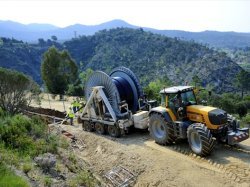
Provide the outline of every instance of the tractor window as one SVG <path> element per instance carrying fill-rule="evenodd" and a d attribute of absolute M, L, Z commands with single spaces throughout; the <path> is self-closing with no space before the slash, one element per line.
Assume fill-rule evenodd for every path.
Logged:
<path fill-rule="evenodd" d="M 168 97 L 169 97 L 168 100 L 168 106 L 173 109 L 176 107 L 179 107 L 179 102 L 177 100 L 177 94 L 169 94 Z"/>
<path fill-rule="evenodd" d="M 182 101 L 183 101 L 185 105 L 192 105 L 197 104 L 196 99 L 194 95 L 193 91 L 189 91 L 187 92 L 181 93 Z"/>
<path fill-rule="evenodd" d="M 166 95 L 165 94 L 161 94 L 161 106 L 164 107 L 166 106 Z"/>

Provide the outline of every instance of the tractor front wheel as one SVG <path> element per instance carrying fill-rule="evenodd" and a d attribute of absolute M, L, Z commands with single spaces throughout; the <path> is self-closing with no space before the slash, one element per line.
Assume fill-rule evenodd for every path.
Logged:
<path fill-rule="evenodd" d="M 194 123 L 188 127 L 187 134 L 189 145 L 193 152 L 198 155 L 203 156 L 209 155 L 213 149 L 215 144 L 215 140 L 214 140 L 210 131 L 204 124 L 200 123 Z"/>

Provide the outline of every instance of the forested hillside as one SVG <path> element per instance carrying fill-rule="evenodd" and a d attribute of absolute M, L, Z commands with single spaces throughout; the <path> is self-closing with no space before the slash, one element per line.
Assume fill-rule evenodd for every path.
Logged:
<path fill-rule="evenodd" d="M 92 36 L 84 36 L 67 41 L 62 44 L 57 43 L 56 40 L 52 41 L 46 41 L 40 40 L 38 44 L 28 44 L 12 40 L 4 39 L 0 40 L 0 65 L 6 67 L 18 70 L 30 75 L 37 81 L 40 82 L 40 64 L 42 55 L 52 44 L 61 49 L 67 49 L 79 65 L 82 71 L 87 68 L 91 68 L 95 70 L 103 70 L 108 72 L 115 67 L 123 65 L 130 68 L 137 74 L 144 86 L 151 81 L 161 77 L 166 76 L 175 84 L 185 84 L 185 82 L 191 83 L 193 77 L 197 75 L 202 81 L 202 86 L 210 85 L 216 88 L 216 92 L 225 91 L 229 91 L 233 89 L 233 84 L 235 76 L 242 69 L 223 52 L 218 52 L 196 43 L 192 42 L 183 41 L 148 32 L 143 31 L 143 29 L 138 29 L 116 28 L 118 29 L 103 30 Z"/>

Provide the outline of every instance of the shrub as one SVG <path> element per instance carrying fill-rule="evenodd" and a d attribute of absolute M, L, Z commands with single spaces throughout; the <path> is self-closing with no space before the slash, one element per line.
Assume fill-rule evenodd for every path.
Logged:
<path fill-rule="evenodd" d="M 22 169 L 25 174 L 28 174 L 29 170 L 30 172 L 32 168 L 32 165 L 30 163 L 27 163 L 23 164 L 23 165 Z"/>
<path fill-rule="evenodd" d="M 85 186 L 92 187 L 97 186 L 98 182 L 88 171 L 81 171 L 77 176 L 69 181 L 69 185 L 70 187 Z"/>
<path fill-rule="evenodd" d="M 52 185 L 52 179 L 50 177 L 46 176 L 43 181 L 44 185 L 44 186 L 49 187 Z"/>
<path fill-rule="evenodd" d="M 18 113 L 21 109 L 25 108 L 32 99 L 33 96 L 38 96 L 40 91 L 38 85 L 32 80 L 28 77 L 22 73 L 16 71 L 5 69 L 0 67 L 0 107 L 4 110 L 12 114 Z"/>
<path fill-rule="evenodd" d="M 246 104 L 243 102 L 241 102 L 236 105 L 236 110 L 239 115 L 240 119 L 241 118 L 245 116 L 246 116 L 248 110 Z"/>

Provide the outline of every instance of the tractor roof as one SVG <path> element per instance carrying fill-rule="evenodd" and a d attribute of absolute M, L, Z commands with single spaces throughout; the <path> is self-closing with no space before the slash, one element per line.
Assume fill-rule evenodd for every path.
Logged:
<path fill-rule="evenodd" d="M 168 94 L 181 92 L 185 92 L 187 91 L 192 90 L 195 88 L 192 86 L 176 86 L 172 87 L 166 88 L 160 91 L 160 94 L 166 93 Z"/>

